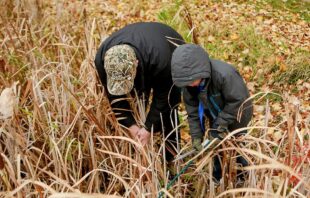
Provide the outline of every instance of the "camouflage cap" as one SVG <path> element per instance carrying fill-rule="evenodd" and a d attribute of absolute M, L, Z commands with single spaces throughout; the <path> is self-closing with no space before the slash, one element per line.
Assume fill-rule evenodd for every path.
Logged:
<path fill-rule="evenodd" d="M 104 66 L 107 76 L 107 88 L 109 93 L 113 95 L 123 95 L 129 93 L 132 89 L 134 85 L 134 81 L 136 74 L 138 63 L 135 52 L 131 46 L 123 44 L 121 45 L 117 45 L 112 47 L 105 53 L 104 60 Z"/>

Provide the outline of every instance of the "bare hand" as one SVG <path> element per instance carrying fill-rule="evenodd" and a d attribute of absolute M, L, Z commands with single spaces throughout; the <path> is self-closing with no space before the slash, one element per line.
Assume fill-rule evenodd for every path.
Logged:
<path fill-rule="evenodd" d="M 151 136 L 151 135 L 152 134 L 145 129 L 146 128 L 141 128 L 138 132 L 138 138 L 144 147 L 149 141 Z"/>
<path fill-rule="evenodd" d="M 133 139 L 139 138 L 138 137 L 138 133 L 140 129 L 141 128 L 136 125 L 132 125 L 132 126 L 128 128 L 129 131 L 132 138 Z"/>

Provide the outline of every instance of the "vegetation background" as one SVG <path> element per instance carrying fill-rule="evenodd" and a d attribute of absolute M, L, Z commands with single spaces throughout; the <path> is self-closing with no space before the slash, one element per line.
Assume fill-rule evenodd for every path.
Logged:
<path fill-rule="evenodd" d="M 238 0 L 173 1 L 139 0 L 124 1 L 108 0 L 103 1 L 97 0 L 53 0 L 49 1 L 37 0 L 1 0 L 0 5 L 0 92 L 0 197 L 158 197 L 160 192 L 169 197 L 310 197 L 310 153 L 309 149 L 310 93 L 310 28 L 309 21 L 310 3 L 305 0 L 258 0 L 254 1 Z M 151 146 L 143 148 L 136 142 L 130 139 L 124 129 L 118 126 L 94 69 L 94 56 L 99 45 L 111 33 L 128 24 L 139 21 L 159 21 L 172 26 L 184 36 L 188 42 L 196 42 L 203 46 L 213 58 L 224 60 L 236 66 L 245 79 L 255 102 L 254 107 L 255 115 L 249 127 L 249 133 L 241 140 L 227 140 L 221 142 L 226 155 L 224 162 L 225 168 L 225 178 L 217 188 L 210 178 L 211 159 L 215 152 L 202 154 L 188 170 L 167 190 L 167 185 L 172 174 L 180 171 L 190 159 L 178 162 L 173 166 L 167 167 L 161 155 L 165 152 L 160 135 L 154 135 Z M 235 180 L 234 155 L 241 152 L 250 162 L 249 175 L 244 185 L 236 189 Z M 180 153 L 190 147 L 190 140 L 186 119 L 186 112 L 180 111 L 182 140 Z M 142 121 L 146 114 L 139 100 L 134 99 L 131 104 L 137 108 L 135 114 L 138 121 Z M 238 147 L 238 141 L 246 143 L 243 147 Z"/>

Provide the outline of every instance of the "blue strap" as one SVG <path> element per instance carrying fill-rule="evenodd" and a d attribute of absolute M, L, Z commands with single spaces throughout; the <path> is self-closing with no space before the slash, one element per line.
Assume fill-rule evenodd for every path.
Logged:
<path fill-rule="evenodd" d="M 199 105 L 198 112 L 200 121 L 200 125 L 203 132 L 205 131 L 204 128 L 203 115 L 204 117 L 204 107 L 202 101 L 199 101 Z"/>
<path fill-rule="evenodd" d="M 221 110 L 220 108 L 216 103 L 213 97 L 214 96 L 210 96 L 209 98 L 212 104 L 218 112 L 218 113 L 222 111 Z"/>
<path fill-rule="evenodd" d="M 203 132 L 205 131 L 204 122 L 203 123 L 204 109 L 203 103 L 200 99 L 199 101 L 198 114 L 199 115 L 200 123 L 201 128 Z M 199 85 L 199 92 L 200 92 L 202 91 L 204 87 L 203 85 Z"/>
<path fill-rule="evenodd" d="M 212 110 L 210 106 L 209 107 L 209 103 L 207 103 L 208 105 L 208 109 L 213 119 L 216 119 L 217 116 L 216 115 Z"/>

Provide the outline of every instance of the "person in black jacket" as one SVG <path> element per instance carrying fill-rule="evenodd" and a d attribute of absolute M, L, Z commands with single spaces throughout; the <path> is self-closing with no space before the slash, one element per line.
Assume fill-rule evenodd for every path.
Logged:
<path fill-rule="evenodd" d="M 205 131 L 205 116 L 209 121 L 209 138 L 216 138 L 222 140 L 230 132 L 243 127 L 246 127 L 251 119 L 253 113 L 253 109 L 251 101 L 247 101 L 250 95 L 245 83 L 237 70 L 233 66 L 218 60 L 210 59 L 209 56 L 202 47 L 192 44 L 186 44 L 178 47 L 174 52 L 172 58 L 172 77 L 176 86 L 183 88 L 183 97 L 188 117 L 193 148 L 199 151 L 202 149 L 202 141 Z M 213 176 L 218 182 L 222 176 L 220 160 L 217 156 L 214 160 L 214 165 Z M 238 157 L 236 161 L 244 166 L 247 166 L 247 161 L 242 157 Z M 241 110 L 240 120 L 238 114 L 239 110 Z M 244 134 L 246 131 L 242 131 Z"/>
<path fill-rule="evenodd" d="M 96 55 L 95 62 L 96 68 L 102 83 L 108 91 L 107 95 L 110 101 L 118 101 L 110 103 L 117 118 L 119 123 L 128 129 L 133 138 L 138 138 L 144 145 L 148 143 L 151 129 L 155 132 L 164 131 L 166 136 L 174 129 L 173 124 L 176 119 L 173 110 L 177 109 L 177 106 L 180 101 L 180 92 L 178 88 L 173 85 L 171 74 L 171 60 L 172 54 L 175 49 L 175 44 L 180 44 L 184 43 L 182 37 L 174 30 L 170 27 L 161 23 L 151 22 L 141 22 L 128 25 L 121 29 L 115 32 L 102 43 Z M 134 118 L 128 101 L 118 99 L 122 98 L 126 98 L 128 93 L 134 94 L 134 89 L 141 97 L 143 94 L 147 102 L 152 89 L 152 100 L 150 105 L 150 109 L 147 115 L 146 120 L 143 126 L 139 126 Z M 172 133 L 167 139 L 174 147 L 176 143 L 176 133 Z M 168 152 L 167 159 L 172 160 L 172 154 Z M 163 122 L 163 129 L 162 124 L 161 119 Z"/>

